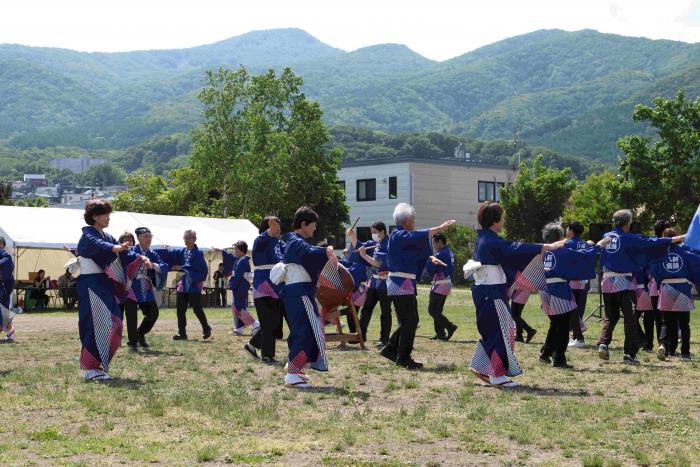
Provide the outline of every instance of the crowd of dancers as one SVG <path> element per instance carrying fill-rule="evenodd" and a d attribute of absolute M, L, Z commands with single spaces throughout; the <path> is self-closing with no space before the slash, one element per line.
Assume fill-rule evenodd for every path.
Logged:
<path fill-rule="evenodd" d="M 597 278 L 597 263 L 602 273 L 601 288 L 605 311 L 603 327 L 597 343 L 598 357 L 608 361 L 614 329 L 622 315 L 624 326 L 623 363 L 638 364 L 637 351 L 655 351 L 660 361 L 676 355 L 690 359 L 690 312 L 693 308 L 694 283 L 700 282 L 700 253 L 684 244 L 684 238 L 667 222 L 657 221 L 654 238 L 631 232 L 632 211 L 622 209 L 613 215 L 614 228 L 595 243 L 580 239 L 585 230 L 579 222 L 569 223 L 566 230 L 555 222 L 543 227 L 543 243 L 531 244 L 506 240 L 501 235 L 506 213 L 498 203 L 486 201 L 477 210 L 478 231 L 473 257 L 461 270 L 475 281 L 471 291 L 480 336 L 469 367 L 478 379 L 490 385 L 509 388 L 518 385 L 512 378 L 523 372 L 515 356 L 515 341 L 531 342 L 536 332 L 521 316 L 529 295 L 539 293 L 542 309 L 551 321 L 538 360 L 555 368 L 572 368 L 566 357 L 567 348 L 584 347 L 586 326 L 583 318 L 591 280 Z M 251 338 L 243 347 L 254 359 L 276 366 L 276 341 L 281 338 L 284 319 L 289 329 L 284 379 L 285 387 L 304 388 L 312 386 L 306 370 L 328 371 L 323 318 L 315 298 L 318 285 L 337 286 L 338 269 L 345 266 L 355 280 L 351 300 L 360 309 L 359 332 L 365 339 L 374 309 L 380 307 L 379 355 L 406 369 L 415 370 L 424 366 L 413 358 L 414 341 L 419 320 L 417 283 L 425 273 L 432 279 L 427 309 L 434 322 L 435 340 L 449 340 L 458 328 L 442 312 L 452 286 L 454 255 L 443 232 L 456 222 L 450 219 L 431 229 L 415 229 L 416 213 L 411 205 L 399 202 L 392 215 L 397 228 L 390 234 L 382 221 L 371 225 L 372 240 L 360 243 L 353 228 L 348 229 L 350 245 L 341 261 L 330 246 L 311 244 L 320 217 L 309 207 L 300 207 L 293 216 L 291 232 L 283 234 L 278 217 L 264 218 L 250 255 L 245 241 L 237 241 L 230 250 L 222 249 L 222 272 L 232 293 L 233 334 L 242 335 L 250 328 Z M 204 311 L 202 293 L 208 270 L 204 255 L 197 247 L 195 231 L 185 230 L 182 248 L 151 248 L 152 234 L 146 226 L 116 239 L 106 232 L 113 207 L 105 200 L 90 200 L 85 209 L 83 231 L 68 270 L 78 275 L 79 329 L 81 344 L 80 366 L 86 380 L 109 381 L 110 364 L 122 340 L 122 316 L 126 314 L 128 345 L 133 350 L 150 345 L 145 340 L 160 315 L 154 291 L 163 288 L 169 270 L 183 273 L 177 285 L 177 341 L 188 341 L 186 314 L 191 306 L 202 328 L 202 339 L 209 339 L 213 333 Z M 13 288 L 13 263 L 0 236 L 0 324 L 10 340 L 15 338 L 9 299 Z M 248 311 L 248 298 L 251 286 L 257 319 Z M 136 322 L 139 307 L 144 317 L 140 325 Z M 347 320 L 352 332 L 356 331 L 354 321 Z"/>

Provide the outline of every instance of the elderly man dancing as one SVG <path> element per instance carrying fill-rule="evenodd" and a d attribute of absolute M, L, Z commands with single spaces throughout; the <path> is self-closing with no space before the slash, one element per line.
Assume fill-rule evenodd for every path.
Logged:
<path fill-rule="evenodd" d="M 449 219 L 439 226 L 428 229 L 415 230 L 415 210 L 410 204 L 400 203 L 394 209 L 393 218 L 398 228 L 390 235 L 388 250 L 388 259 L 389 273 L 387 281 L 387 292 L 394 305 L 399 323 L 397 328 L 390 338 L 389 343 L 382 348 L 381 355 L 393 361 L 398 365 L 408 369 L 420 369 L 424 365 L 413 360 L 411 356 L 418 322 L 418 311 L 416 295 L 416 278 L 420 276 L 427 261 L 445 267 L 444 263 L 433 256 L 433 250 L 431 240 L 434 235 L 444 231 L 456 222 Z"/>

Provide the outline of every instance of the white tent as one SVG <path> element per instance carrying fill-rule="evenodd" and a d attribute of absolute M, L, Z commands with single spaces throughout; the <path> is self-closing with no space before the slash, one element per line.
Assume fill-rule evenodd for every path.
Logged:
<path fill-rule="evenodd" d="M 27 281 L 29 272 L 35 272 L 39 269 L 44 269 L 53 280 L 63 273 L 63 265 L 73 256 L 63 248 L 75 248 L 80 237 L 82 228 L 86 225 L 83 219 L 83 211 L 71 209 L 0 206 L 0 235 L 7 240 L 7 248 L 15 260 L 15 279 Z M 250 248 L 259 231 L 248 219 L 233 219 L 205 218 L 183 216 L 171 216 L 124 212 L 112 212 L 109 226 L 106 230 L 116 238 L 125 231 L 133 232 L 138 227 L 147 226 L 153 233 L 153 247 L 170 246 L 183 246 L 182 235 L 185 229 L 195 230 L 197 234 L 197 243 L 200 249 L 204 251 L 210 265 L 209 281 L 211 281 L 211 264 L 219 261 L 219 255 L 214 255 L 210 248 L 225 248 L 240 240 L 246 241 Z"/>

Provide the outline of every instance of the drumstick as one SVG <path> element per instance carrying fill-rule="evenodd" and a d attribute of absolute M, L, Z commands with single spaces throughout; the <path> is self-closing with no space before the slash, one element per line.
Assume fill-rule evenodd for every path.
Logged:
<path fill-rule="evenodd" d="M 358 217 L 352 225 L 350 229 L 353 230 L 354 230 L 356 226 L 360 219 L 359 215 Z"/>
<path fill-rule="evenodd" d="M 380 245 L 378 244 L 376 244 L 371 246 L 365 247 L 364 246 L 365 251 L 376 248 Z"/>

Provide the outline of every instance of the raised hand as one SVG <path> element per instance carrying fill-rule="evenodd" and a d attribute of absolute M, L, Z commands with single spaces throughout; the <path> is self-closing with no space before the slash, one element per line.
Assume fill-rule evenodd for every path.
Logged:
<path fill-rule="evenodd" d="M 112 249 L 112 250 L 114 253 L 118 253 L 129 249 L 130 247 L 128 243 L 124 242 L 124 243 L 117 245 L 115 245 Z"/>

